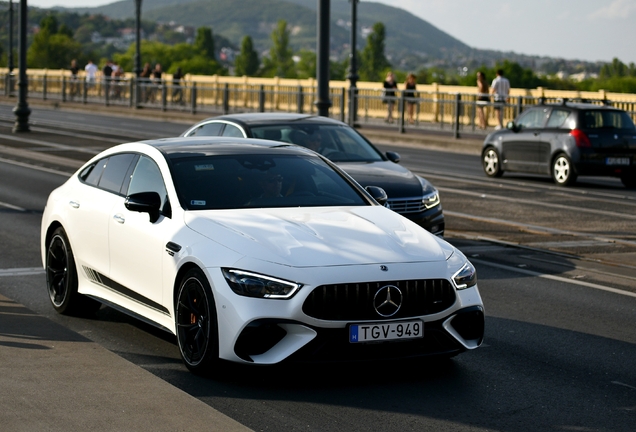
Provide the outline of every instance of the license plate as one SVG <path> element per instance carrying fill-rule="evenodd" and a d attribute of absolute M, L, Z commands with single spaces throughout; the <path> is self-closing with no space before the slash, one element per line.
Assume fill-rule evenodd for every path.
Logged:
<path fill-rule="evenodd" d="M 630 165 L 630 158 L 628 157 L 607 157 L 606 160 L 606 165 Z"/>
<path fill-rule="evenodd" d="M 422 338 L 424 334 L 423 329 L 424 323 L 420 320 L 407 321 L 386 323 L 379 323 L 357 324 L 351 325 L 349 329 L 349 338 L 352 343 L 407 339 Z"/>

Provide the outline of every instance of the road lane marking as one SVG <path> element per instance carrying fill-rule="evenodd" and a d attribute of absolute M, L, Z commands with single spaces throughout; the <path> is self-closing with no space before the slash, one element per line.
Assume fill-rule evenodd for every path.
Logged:
<path fill-rule="evenodd" d="M 24 212 L 28 211 L 27 210 L 23 208 L 7 203 L 3 202 L 0 201 L 0 206 L 8 208 L 14 210 Z"/>
<path fill-rule="evenodd" d="M 101 151 L 86 148 L 78 147 L 55 143 L 50 142 L 41 140 L 18 137 L 4 134 L 0 134 L 0 139 L 12 140 L 14 141 L 37 145 L 54 148 L 57 149 L 73 151 L 95 155 Z"/>
<path fill-rule="evenodd" d="M 67 172 L 60 171 L 50 168 L 29 164 L 0 157 L 0 162 L 1 162 L 18 166 L 32 169 L 49 173 L 59 175 L 66 177 L 69 177 L 71 174 Z"/>
<path fill-rule="evenodd" d="M 34 268 L 20 268 L 0 269 L 0 277 L 16 276 L 37 275 L 45 273 L 43 267 L 36 267 Z"/>
<path fill-rule="evenodd" d="M 630 297 L 636 298 L 636 293 L 632 292 L 583 281 L 561 277 L 519 268 L 490 262 L 472 258 L 469 261 L 476 263 L 509 271 L 556 281 L 566 283 L 583 286 L 589 288 L 605 291 Z"/>
<path fill-rule="evenodd" d="M 478 221 L 523 228 L 534 231 L 552 234 L 566 235 L 570 236 L 587 238 L 603 242 L 621 244 L 632 246 L 636 246 L 636 241 L 625 240 L 611 237 L 602 237 L 595 234 L 591 234 L 573 231 L 565 230 L 535 225 L 488 217 L 484 217 L 446 210 L 444 210 L 444 214 L 457 217 Z"/>

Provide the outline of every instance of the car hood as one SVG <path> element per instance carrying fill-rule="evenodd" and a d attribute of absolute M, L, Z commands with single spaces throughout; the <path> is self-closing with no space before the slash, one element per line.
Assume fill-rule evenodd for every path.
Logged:
<path fill-rule="evenodd" d="M 390 161 L 379 161 L 375 162 L 337 162 L 337 165 L 351 176 L 363 187 L 370 186 L 377 186 L 384 189 L 390 199 L 399 198 L 404 198 L 421 197 L 423 193 L 422 185 L 417 177 L 410 171 L 402 166 Z"/>
<path fill-rule="evenodd" d="M 446 254 L 439 240 L 420 227 L 382 206 L 354 207 L 287 208 L 203 211 L 186 212 L 185 223 L 193 230 L 245 256 L 274 263 L 296 267 L 311 267 L 406 262 L 445 261 Z"/>

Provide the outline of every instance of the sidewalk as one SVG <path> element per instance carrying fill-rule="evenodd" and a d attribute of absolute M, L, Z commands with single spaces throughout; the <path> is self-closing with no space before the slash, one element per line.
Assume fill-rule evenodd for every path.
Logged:
<path fill-rule="evenodd" d="M 139 431 L 168 431 L 199 430 L 237 432 L 250 430 L 204 403 L 82 336 L 32 312 L 20 304 L 0 295 L 0 421 L 2 431 L 77 431 L 81 430 L 114 431 L 132 430 Z"/>

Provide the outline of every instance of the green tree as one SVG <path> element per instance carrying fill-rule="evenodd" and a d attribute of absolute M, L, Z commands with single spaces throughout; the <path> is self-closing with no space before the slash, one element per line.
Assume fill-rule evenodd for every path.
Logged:
<path fill-rule="evenodd" d="M 384 24 L 380 22 L 373 24 L 373 31 L 367 36 L 367 43 L 361 54 L 360 76 L 362 80 L 369 81 L 379 81 L 383 78 L 384 72 L 391 67 L 385 55 L 385 43 L 386 33 Z"/>
<path fill-rule="evenodd" d="M 38 68 L 47 68 L 54 69 L 65 68 L 69 66 L 72 59 L 78 58 L 82 53 L 82 48 L 80 44 L 76 42 L 68 35 L 68 31 L 64 29 L 64 33 L 58 33 L 59 28 L 57 18 L 53 15 L 48 15 L 41 20 L 40 25 L 40 31 L 33 37 L 33 41 L 27 52 L 27 62 L 29 67 Z"/>
<path fill-rule="evenodd" d="M 286 20 L 279 20 L 271 36 L 273 45 L 270 51 L 270 55 L 264 59 L 264 68 L 266 76 L 277 76 L 283 78 L 296 78 L 295 65 L 292 56 L 292 50 L 289 45 L 289 33 Z"/>
<path fill-rule="evenodd" d="M 316 78 L 317 56 L 315 52 L 308 50 L 300 50 L 298 54 L 299 58 L 297 65 L 297 74 L 298 78 Z"/>
<path fill-rule="evenodd" d="M 245 36 L 242 41 L 241 50 L 235 61 L 235 74 L 238 76 L 253 76 L 257 74 L 260 64 L 257 53 L 254 48 L 252 38 L 249 36 Z"/>
<path fill-rule="evenodd" d="M 196 39 L 195 37 L 194 45 L 196 49 L 201 55 L 205 56 L 210 59 L 215 60 L 215 45 L 211 27 L 201 27 L 197 29 Z"/>

